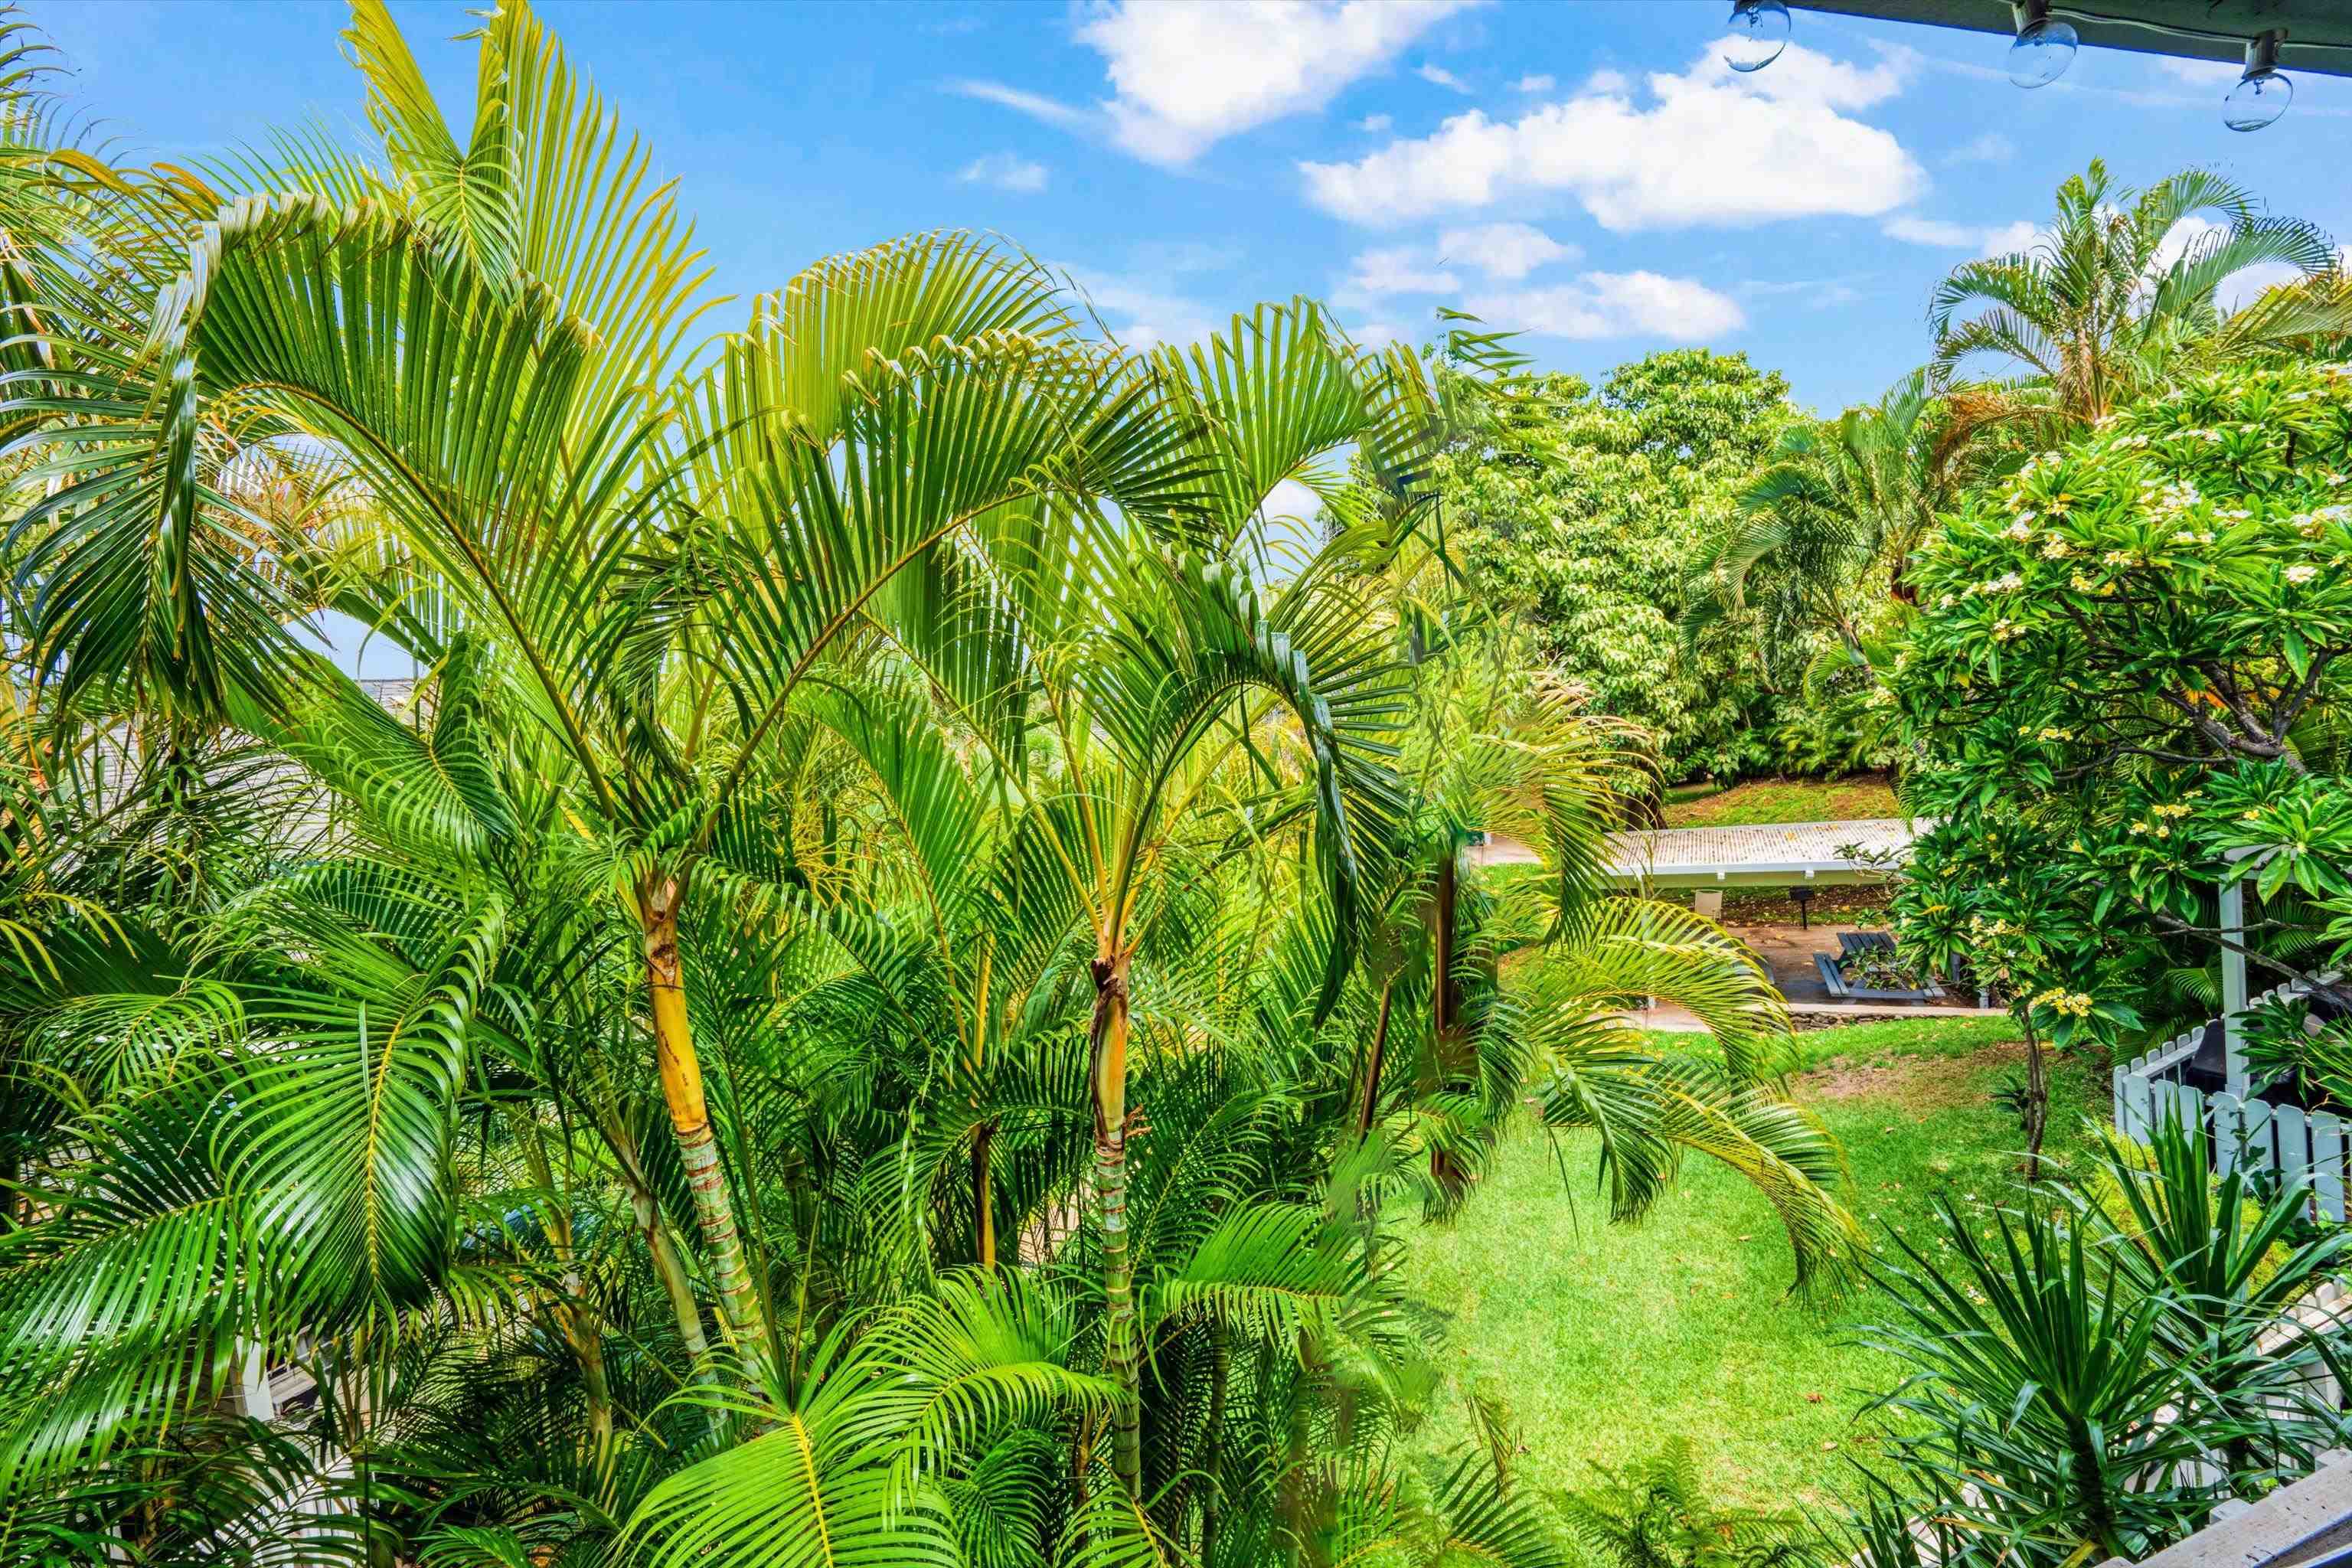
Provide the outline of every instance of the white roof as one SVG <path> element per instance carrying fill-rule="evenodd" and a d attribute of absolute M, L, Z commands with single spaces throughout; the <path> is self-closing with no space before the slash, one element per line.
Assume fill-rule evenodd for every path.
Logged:
<path fill-rule="evenodd" d="M 1899 818 L 1861 820 L 1652 830 L 1612 835 L 1612 874 L 1622 882 L 1645 881 L 1654 886 L 1695 886 L 1710 884 L 1859 880 L 1906 858 L 1916 825 Z M 1864 859 L 1846 852 L 1859 849 Z"/>

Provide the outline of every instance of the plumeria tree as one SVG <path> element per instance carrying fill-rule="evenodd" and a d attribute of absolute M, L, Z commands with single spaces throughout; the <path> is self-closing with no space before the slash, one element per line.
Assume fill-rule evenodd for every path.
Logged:
<path fill-rule="evenodd" d="M 2128 1033 L 2162 1000 L 2167 974 L 2188 976 L 2175 990 L 2201 1016 L 2212 998 L 2200 974 L 2218 934 L 2216 888 L 2251 876 L 2264 912 L 2250 924 L 2250 960 L 2298 976 L 2322 965 L 2295 959 L 2320 931 L 2343 939 L 2352 813 L 2343 792 L 2345 665 L 2352 624 L 2352 369 L 2323 364 L 2222 371 L 2133 405 L 1971 498 L 1918 552 L 1921 614 L 1895 667 L 1902 730 L 1921 758 L 1909 786 L 1913 808 L 1941 821 L 1924 839 L 1896 907 L 1905 939 L 1925 952 L 2010 970 L 2010 992 L 2053 1041 Z"/>

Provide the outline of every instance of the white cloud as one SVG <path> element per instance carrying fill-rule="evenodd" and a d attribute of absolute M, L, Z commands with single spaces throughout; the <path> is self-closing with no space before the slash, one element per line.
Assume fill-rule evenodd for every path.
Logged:
<path fill-rule="evenodd" d="M 1345 304 L 1363 303 L 1392 295 L 1451 294 L 1461 287 L 1458 276 L 1432 264 L 1419 247 L 1393 247 L 1363 251 L 1351 259 L 1349 273 L 1334 291 L 1334 300 Z"/>
<path fill-rule="evenodd" d="M 1387 224 L 1560 192 L 1573 196 L 1605 227 L 1620 231 L 1834 214 L 1874 216 L 1902 205 L 1925 188 L 1925 174 L 1891 133 L 1848 116 L 1898 93 L 1916 57 L 1895 50 L 1869 68 L 1848 65 L 1792 45 L 1769 71 L 1745 77 L 1728 70 L 1711 46 L 1684 75 L 1654 74 L 1646 80 L 1650 104 L 1595 79 L 1580 95 L 1506 122 L 1475 110 L 1450 118 L 1432 136 L 1397 141 L 1353 163 L 1300 164 L 1311 201 L 1325 210 L 1360 224 Z"/>
<path fill-rule="evenodd" d="M 1517 89 L 1524 93 L 1540 93 L 1551 91 L 1557 85 L 1556 78 L 1550 74 L 1532 73 L 1522 77 L 1516 85 Z"/>
<path fill-rule="evenodd" d="M 2216 290 L 2215 302 L 2224 313 L 2242 309 L 2269 289 L 2295 280 L 2303 275 L 2300 268 L 2284 262 L 2270 262 L 2246 268 L 2226 279 Z M 2210 237 L 2227 234 L 2226 225 L 2193 213 L 2180 219 L 2167 234 L 2151 261 L 2148 282 L 2152 288 L 2155 279 L 2191 249 Z"/>
<path fill-rule="evenodd" d="M 2030 220 L 2019 220 L 2004 225 L 1974 225 L 1905 214 L 1887 219 L 1881 226 L 1886 237 L 1907 243 L 1946 248 L 1969 250 L 1977 257 L 2004 255 L 2029 249 L 2042 242 L 2044 233 Z"/>
<path fill-rule="evenodd" d="M 1469 300 L 1466 309 L 1496 329 L 1526 331 L 1540 336 L 1582 340 L 1647 336 L 1675 342 L 1696 342 L 1738 330 L 1746 324 L 1745 313 L 1736 300 L 1695 280 L 1638 271 L 1628 273 L 1587 272 L 1570 283 L 1496 293 Z"/>
<path fill-rule="evenodd" d="M 1853 303 L 1862 298 L 1860 291 L 1843 279 L 1831 278 L 1780 280 L 1746 279 L 1737 286 L 1735 291 L 1742 299 L 1793 298 L 1801 309 L 1815 310 Z"/>
<path fill-rule="evenodd" d="M 1386 113 L 1374 113 L 1353 124 L 1356 130 L 1369 133 L 1385 132 L 1393 127 L 1393 118 Z"/>
<path fill-rule="evenodd" d="M 1453 295 L 1464 286 L 1456 268 L 1473 268 L 1491 283 L 1518 281 L 1541 267 L 1580 256 L 1578 247 L 1558 242 L 1538 228 L 1522 222 L 1453 227 L 1441 233 L 1434 246 L 1404 245 L 1370 248 L 1351 258 L 1349 273 L 1332 289 L 1333 301 L 1347 306 L 1366 306 L 1394 295 Z"/>
<path fill-rule="evenodd" d="M 1423 80 L 1455 92 L 1466 95 L 1472 91 L 1470 86 L 1459 77 L 1441 67 L 1431 63 L 1423 63 L 1417 68 L 1415 73 Z"/>
<path fill-rule="evenodd" d="M 1102 106 L 1115 141 L 1128 152 L 1154 163 L 1180 166 L 1223 138 L 1292 113 L 1321 108 L 1351 81 L 1383 66 L 1423 32 L 1469 0 L 1096 0 L 1076 36 L 1103 55 L 1116 96 Z"/>
<path fill-rule="evenodd" d="M 2228 313 L 2241 310 L 2272 288 L 2293 282 L 2304 276 L 2299 268 L 2286 263 L 2264 263 L 2245 268 L 2229 278 L 2216 292 L 2216 302 L 2221 312 Z"/>
<path fill-rule="evenodd" d="M 1974 163 L 2004 163 L 2016 155 L 2017 146 L 2011 139 L 1999 132 L 1984 132 L 1946 154 L 1942 162 L 1948 164 L 1963 164 Z"/>
<path fill-rule="evenodd" d="M 965 165 L 957 177 L 964 183 L 983 184 L 1017 194 L 1036 194 L 1045 190 L 1048 180 L 1048 171 L 1043 164 L 1024 159 L 1011 153 L 997 153 L 984 155 Z"/>
<path fill-rule="evenodd" d="M 950 89 L 964 96 L 995 103 L 1068 130 L 1085 130 L 1093 127 L 1094 116 L 1087 111 L 1043 96 L 992 81 L 968 79 L 950 83 Z"/>
<path fill-rule="evenodd" d="M 1594 71 L 1587 79 L 1583 89 L 1586 94 L 1620 95 L 1629 92 L 1633 84 L 1631 79 L 1622 72 L 1604 68 Z"/>
<path fill-rule="evenodd" d="M 2159 72 L 2183 83 L 2200 87 L 2231 85 L 2242 77 L 2244 69 L 2242 63 L 2235 62 L 2182 58 L 2161 55 L 2153 61 Z"/>
<path fill-rule="evenodd" d="M 2182 217 L 2168 230 L 2151 258 L 2149 269 L 2151 276 L 2161 273 L 2209 237 L 2226 233 L 2226 225 L 2197 214 L 2190 214 Z"/>
<path fill-rule="evenodd" d="M 1573 259 L 1579 253 L 1577 247 L 1557 242 L 1541 230 L 1525 223 L 1507 222 L 1444 230 L 1439 237 L 1437 251 L 1444 260 L 1474 267 L 1493 279 L 1517 280 L 1549 262 Z"/>
<path fill-rule="evenodd" d="M 1370 321 L 1349 329 L 1349 334 L 1360 344 L 1368 348 L 1380 348 L 1394 342 L 1406 341 L 1407 335 L 1403 330 L 1391 323 L 1381 321 Z"/>

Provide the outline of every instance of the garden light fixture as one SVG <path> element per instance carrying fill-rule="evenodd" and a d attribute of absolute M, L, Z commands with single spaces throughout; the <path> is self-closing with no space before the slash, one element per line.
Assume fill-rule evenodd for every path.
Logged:
<path fill-rule="evenodd" d="M 2050 0 L 2011 0 L 2017 34 L 2008 52 L 2008 73 L 2012 83 L 2022 89 L 2044 87 L 2063 74 L 2074 58 L 2079 41 L 2077 31 L 2072 24 L 2051 16 Z"/>
<path fill-rule="evenodd" d="M 1792 24 L 1784 0 L 1736 0 L 1723 30 L 1726 46 L 1725 62 L 1735 71 L 1748 73 L 1761 69 L 1776 59 L 1786 47 Z"/>
<path fill-rule="evenodd" d="M 2293 81 L 2275 68 L 2284 33 L 2276 29 L 2264 32 L 2248 41 L 2244 74 L 2224 100 L 2223 123 L 2233 132 L 2252 132 L 2272 124 L 2284 114 L 2293 100 Z"/>

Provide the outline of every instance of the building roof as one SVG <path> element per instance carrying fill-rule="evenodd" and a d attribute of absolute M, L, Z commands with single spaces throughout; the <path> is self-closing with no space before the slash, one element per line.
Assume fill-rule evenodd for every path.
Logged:
<path fill-rule="evenodd" d="M 1899 818 L 1654 830 L 1612 835 L 1613 874 L 1619 881 L 1666 888 L 1853 883 L 1877 879 L 1908 856 L 1916 825 Z"/>

